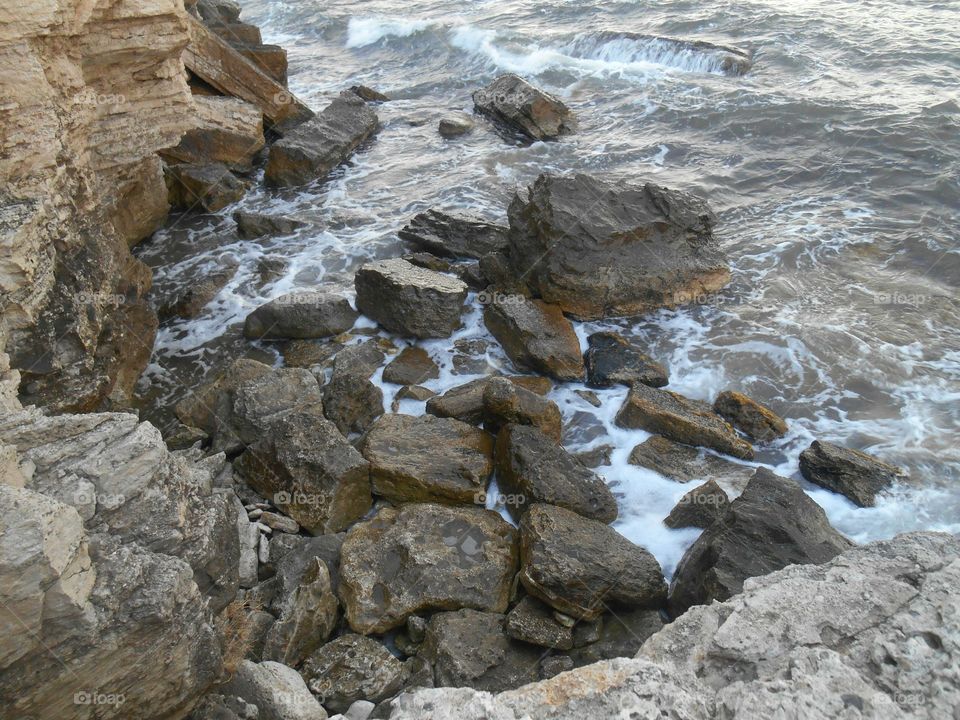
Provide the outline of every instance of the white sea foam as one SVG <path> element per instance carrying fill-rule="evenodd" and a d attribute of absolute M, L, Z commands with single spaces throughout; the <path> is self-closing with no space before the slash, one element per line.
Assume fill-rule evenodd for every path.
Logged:
<path fill-rule="evenodd" d="M 354 17 L 349 20 L 348 24 L 346 48 L 358 48 L 374 44 L 387 37 L 408 37 L 431 27 L 428 21 L 380 17 Z"/>

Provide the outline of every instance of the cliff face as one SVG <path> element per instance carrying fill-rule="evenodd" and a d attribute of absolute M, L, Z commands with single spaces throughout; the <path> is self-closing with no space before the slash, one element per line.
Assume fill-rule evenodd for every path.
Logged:
<path fill-rule="evenodd" d="M 158 323 L 143 297 L 150 285 L 150 272 L 130 254 L 129 246 L 153 231 L 166 219 L 168 204 L 157 150 L 173 146 L 192 124 L 192 103 L 179 56 L 187 41 L 183 0 L 0 0 L 0 81 L 4 100 L 0 107 L 0 321 L 0 341 L 23 376 L 23 399 L 58 410 L 83 411 L 124 403 L 149 357 Z"/>

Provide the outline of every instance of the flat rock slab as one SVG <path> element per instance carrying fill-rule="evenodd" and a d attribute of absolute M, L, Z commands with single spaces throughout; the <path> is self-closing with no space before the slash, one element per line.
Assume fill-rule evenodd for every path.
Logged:
<path fill-rule="evenodd" d="M 412 502 L 437 502 L 453 504 L 477 504 L 484 493 L 493 465 L 493 439 L 488 433 L 473 426 L 451 418 L 441 418 L 430 415 L 414 416 L 398 414 L 388 414 L 380 417 L 366 433 L 360 445 L 360 452 L 370 463 L 373 492 L 395 503 Z"/>
<path fill-rule="evenodd" d="M 511 266 L 536 296 L 560 306 L 565 313 L 582 320 L 634 315 L 691 302 L 726 285 L 730 278 L 729 268 L 713 234 L 714 215 L 700 198 L 649 183 L 637 186 L 606 182 L 585 174 L 562 176 L 542 174 L 524 196 L 517 194 L 509 208 Z"/>
<path fill-rule="evenodd" d="M 418 250 L 425 251 L 440 257 L 481 259 L 487 253 L 505 250 L 508 243 L 508 227 L 488 222 L 479 217 L 463 214 L 450 214 L 432 209 L 415 216 L 398 234 L 400 238 Z"/>
<path fill-rule="evenodd" d="M 359 98 L 342 96 L 335 99 L 321 113 L 287 133 L 270 148 L 264 179 L 268 186 L 296 186 L 325 177 L 335 168 L 347 159 L 358 146 L 375 134 L 379 127 L 379 120 L 375 111 Z"/>
<path fill-rule="evenodd" d="M 321 292 L 299 291 L 283 295 L 257 308 L 247 316 L 244 326 L 244 336 L 253 339 L 309 339 L 330 337 L 344 332 L 352 327 L 359 315 L 350 305 L 348 299 Z"/>
<path fill-rule="evenodd" d="M 204 164 L 182 164 L 165 166 L 164 173 L 170 205 L 186 211 L 198 211 L 215 212 L 241 199 L 245 195 L 250 183 L 235 176 L 227 166 L 221 163 L 208 163 Z"/>
<path fill-rule="evenodd" d="M 502 346 L 506 354 L 518 368 L 542 373 L 562 381 L 576 381 L 582 379 L 585 371 L 578 338 L 571 323 L 563 314 L 559 306 L 537 300 L 530 300 L 521 296 L 507 296 L 491 303 L 485 308 L 483 317 L 486 327 Z"/>
<path fill-rule="evenodd" d="M 748 460 L 754 458 L 754 450 L 750 443 L 739 437 L 731 425 L 713 411 L 709 404 L 687 398 L 676 393 L 637 384 L 632 387 L 616 418 L 616 424 L 621 427 L 642 429 L 684 444 L 707 447 L 738 458 Z"/>
<path fill-rule="evenodd" d="M 713 479 L 693 489 L 682 497 L 664 520 L 666 526 L 674 529 L 688 527 L 706 528 L 710 526 L 724 514 L 729 503 L 727 495 Z"/>
<path fill-rule="evenodd" d="M 195 126 L 186 132 L 177 146 L 163 151 L 161 155 L 166 159 L 182 163 L 204 164 L 214 162 L 222 163 L 231 169 L 240 172 L 247 172 L 251 170 L 255 156 L 265 145 L 262 113 L 257 107 L 243 100 L 221 96 L 197 96 L 193 97 L 194 118 Z"/>
<path fill-rule="evenodd" d="M 787 425 L 785 421 L 768 408 L 745 395 L 735 391 L 724 391 L 716 397 L 713 407 L 714 411 L 755 442 L 768 442 L 784 436 L 787 432 Z"/>
<path fill-rule="evenodd" d="M 877 494 L 889 488 L 896 482 L 906 479 L 907 473 L 900 468 L 883 462 L 865 453 L 822 441 L 815 441 L 801 453 L 799 460 L 801 474 L 807 481 L 843 495 L 861 507 L 871 507 L 875 505 Z"/>
<path fill-rule="evenodd" d="M 398 508 L 384 507 L 374 517 L 351 528 L 342 547 L 339 592 L 350 627 L 357 633 L 382 633 L 405 622 L 410 615 L 432 610 L 452 610 L 468 608 L 503 613 L 507 608 L 518 559 L 517 532 L 496 513 L 475 507 L 454 507 L 432 504 L 406 504 Z"/>
<path fill-rule="evenodd" d="M 505 425 L 510 424 L 528 425 L 538 428 L 543 434 L 557 443 L 561 441 L 562 427 L 562 416 L 557 404 L 503 377 L 494 377 L 487 382 L 483 394 L 483 417 L 485 429 L 495 434 Z"/>
<path fill-rule="evenodd" d="M 528 507 L 537 503 L 555 505 L 604 523 L 611 523 L 617 518 L 618 510 L 615 498 L 602 479 L 536 428 L 522 425 L 507 425 L 498 433 L 496 445 L 496 465 L 498 486 L 501 492 L 513 501 L 507 504 L 509 512 L 519 520 Z"/>
<path fill-rule="evenodd" d="M 683 483 L 699 480 L 715 479 L 720 485 L 737 493 L 741 492 L 755 472 L 755 467 L 740 464 L 715 455 L 697 447 L 675 442 L 659 435 L 655 435 L 633 448 L 628 460 L 631 464 L 652 470 L 672 480 Z"/>
<path fill-rule="evenodd" d="M 621 335 L 611 332 L 598 332 L 587 337 L 588 349 L 584 355 L 587 377 L 587 385 L 591 387 L 604 388 L 619 384 L 630 386 L 637 383 L 659 388 L 668 384 L 669 376 L 666 367 L 657 362 Z"/>
<path fill-rule="evenodd" d="M 498 77 L 490 85 L 472 93 L 476 109 L 498 122 L 508 129 L 519 132 L 534 140 L 552 140 L 576 131 L 577 123 L 573 113 L 557 98 L 537 88 L 515 74 L 506 74 Z"/>
<path fill-rule="evenodd" d="M 444 394 L 427 400 L 426 411 L 439 417 L 452 417 L 473 424 L 478 425 L 484 421 L 484 392 L 492 378 L 480 378 L 447 390 Z M 521 387 L 542 396 L 551 389 L 550 382 L 544 378 L 528 376 L 507 376 L 507 379 Z"/>
<path fill-rule="evenodd" d="M 506 632 L 512 638 L 543 647 L 563 650 L 567 650 L 573 647 L 573 629 L 557 622 L 550 607 L 530 596 L 526 596 L 507 614 L 505 626 Z"/>
<path fill-rule="evenodd" d="M 401 385 L 418 385 L 429 379 L 439 378 L 439 368 L 430 356 L 424 349 L 416 347 L 408 347 L 402 351 L 384 368 L 383 381 Z"/>
<path fill-rule="evenodd" d="M 579 619 L 591 620 L 600 616 L 607 607 L 659 607 L 666 598 L 667 589 L 660 566 L 654 557 L 644 549 L 632 543 L 607 525 L 556 506 L 537 504 L 531 506 L 521 521 L 521 565 L 520 580 L 528 592 L 563 613 Z"/>
<path fill-rule="evenodd" d="M 362 700 L 377 703 L 393 696 L 400 690 L 403 677 L 403 665 L 384 645 L 372 638 L 354 634 L 345 634 L 317 649 L 307 660 L 301 672 L 309 688 L 329 711 L 344 713 L 355 701 Z"/>
<path fill-rule="evenodd" d="M 389 331 L 405 336 L 420 338 L 449 337 L 460 325 L 460 317 L 468 289 L 461 280 L 442 273 L 415 266 L 403 259 L 396 258 L 369 263 L 361 267 L 355 276 L 356 300 L 358 309 Z"/>
<path fill-rule="evenodd" d="M 237 227 L 238 234 L 241 238 L 250 239 L 267 236 L 289 235 L 306 226 L 306 223 L 280 215 L 274 215 L 238 210 L 232 215 Z"/>

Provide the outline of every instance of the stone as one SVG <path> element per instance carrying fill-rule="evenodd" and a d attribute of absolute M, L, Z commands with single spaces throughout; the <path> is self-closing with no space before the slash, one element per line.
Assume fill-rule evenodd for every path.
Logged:
<path fill-rule="evenodd" d="M 195 7 L 196 13 L 204 22 L 209 24 L 238 22 L 241 11 L 241 6 L 233 0 L 197 0 Z M 188 10 L 191 3 L 187 2 Z"/>
<path fill-rule="evenodd" d="M 366 720 L 372 713 L 375 707 L 374 703 L 363 700 L 359 700 L 352 703 L 344 714 L 344 720 Z"/>
<path fill-rule="evenodd" d="M 287 50 L 277 45 L 258 43 L 231 43 L 236 50 L 265 74 L 282 86 L 287 87 L 288 60 Z"/>
<path fill-rule="evenodd" d="M 419 251 L 424 251 L 443 258 L 470 258 L 478 260 L 488 253 L 504 250 L 508 245 L 507 228 L 487 221 L 477 216 L 462 214 L 449 214 L 433 208 L 415 216 L 398 234 L 401 239 Z"/>
<path fill-rule="evenodd" d="M 271 423 L 269 433 L 248 447 L 235 463 L 236 472 L 252 488 L 270 499 L 273 504 L 309 532 L 315 534 L 339 532 L 365 515 L 372 503 L 368 464 L 331 423 L 316 413 L 294 410 Z"/>
<path fill-rule="evenodd" d="M 346 298 L 320 292 L 298 291 L 283 295 L 257 308 L 247 316 L 244 325 L 244 336 L 251 339 L 311 339 L 335 336 L 352 328 L 359 315 L 350 305 Z"/>
<path fill-rule="evenodd" d="M 450 610 L 466 608 L 496 612 L 506 611 L 517 563 L 516 531 L 496 513 L 479 508 L 421 504 L 406 504 L 398 508 L 384 507 L 370 520 L 358 523 L 350 529 L 342 547 L 339 592 L 350 627 L 357 633 L 381 633 L 403 624 L 410 615 L 432 610 Z"/>
<path fill-rule="evenodd" d="M 238 235 L 245 239 L 253 239 L 265 236 L 276 236 L 291 235 L 306 226 L 305 222 L 283 216 L 238 210 L 233 213 L 233 218 L 237 226 Z"/>
<path fill-rule="evenodd" d="M 525 596 L 506 616 L 505 628 L 507 635 L 515 639 L 543 647 L 563 650 L 567 650 L 573 647 L 573 633 L 572 628 L 561 625 L 553 617 L 552 610 L 541 602 L 529 596 Z"/>
<path fill-rule="evenodd" d="M 433 390 L 417 385 L 407 385 L 399 389 L 395 395 L 391 408 L 392 412 L 396 413 L 400 406 L 400 401 L 405 400 L 413 400 L 423 402 L 428 400 L 437 394 Z"/>
<path fill-rule="evenodd" d="M 352 93 L 366 102 L 386 102 L 391 99 L 385 94 L 367 86 L 363 85 L 356 85 L 349 88 L 348 92 Z"/>
<path fill-rule="evenodd" d="M 188 716 L 189 720 L 259 720 L 259 711 L 257 707 L 236 696 L 227 696 L 215 693 L 209 693 L 203 697 Z"/>
<path fill-rule="evenodd" d="M 331 366 L 335 356 L 344 346 L 336 341 L 296 340 L 291 340 L 281 343 L 279 350 L 286 367 L 315 369 L 314 368 L 325 368 Z"/>
<path fill-rule="evenodd" d="M 714 600 L 724 601 L 743 590 L 745 579 L 766 574 L 792 564 L 826 562 L 853 545 L 830 525 L 822 508 L 807 496 L 795 481 L 777 476 L 766 468 L 758 468 L 741 495 L 731 502 L 723 515 L 705 530 L 683 556 L 671 582 L 669 608 L 675 618 L 692 606 L 706 604 Z"/>
<path fill-rule="evenodd" d="M 258 720 L 326 720 L 327 714 L 308 689 L 303 679 L 297 671 L 281 663 L 270 661 L 255 663 L 248 660 L 243 660 L 229 683 L 224 687 L 223 691 L 241 698 L 259 709 Z"/>
<path fill-rule="evenodd" d="M 241 21 L 224 21 L 218 20 L 206 22 L 207 27 L 222 38 L 232 46 L 262 43 L 262 36 L 259 27 L 252 24 Z"/>
<path fill-rule="evenodd" d="M 289 267 L 289 262 L 284 258 L 275 256 L 268 255 L 258 258 L 256 265 L 256 274 L 255 288 L 262 289 L 266 286 L 273 283 L 285 275 Z"/>
<path fill-rule="evenodd" d="M 169 215 L 170 208 L 163 170 L 163 165 L 159 155 L 151 155 L 129 170 L 129 176 L 117 183 L 118 200 L 112 210 L 111 221 L 114 228 L 121 238 L 125 239 L 130 248 L 149 237 L 163 226 Z"/>
<path fill-rule="evenodd" d="M 517 521 L 532 504 L 541 503 L 558 506 L 603 523 L 612 523 L 618 516 L 617 500 L 602 479 L 536 428 L 512 424 L 506 426 L 498 433 L 496 444 L 496 470 L 499 490 L 515 502 L 507 503 L 507 509 Z"/>
<path fill-rule="evenodd" d="M 418 385 L 429 379 L 435 379 L 439 377 L 439 368 L 427 352 L 421 348 L 415 347 L 407 347 L 402 351 L 384 368 L 383 381 L 401 385 Z"/>
<path fill-rule="evenodd" d="M 403 666 L 385 647 L 374 639 L 355 634 L 345 634 L 320 647 L 305 663 L 302 672 L 310 689 L 325 707 L 335 712 L 345 712 L 356 700 L 365 700 L 376 703 L 393 696 L 401 689 Z"/>
<path fill-rule="evenodd" d="M 764 406 L 739 392 L 733 391 L 724 391 L 718 395 L 714 402 L 713 408 L 716 413 L 725 419 L 754 442 L 764 443 L 783 437 L 787 431 L 787 426 L 784 420 Z"/>
<path fill-rule="evenodd" d="M 548 679 L 554 677 L 559 674 L 574 669 L 573 659 L 565 655 L 555 655 L 542 658 L 540 664 L 540 679 Z"/>
<path fill-rule="evenodd" d="M 265 524 L 272 529 L 296 535 L 299 531 L 299 525 L 292 519 L 282 515 L 268 511 L 264 511 L 259 517 L 259 521 Z"/>
<path fill-rule="evenodd" d="M 415 416 L 388 413 L 375 421 L 361 441 L 359 450 L 370 464 L 370 475 L 374 493 L 394 503 L 415 502 L 436 502 L 454 504 L 483 504 L 477 499 L 483 496 L 493 465 L 493 438 L 485 431 L 451 418 L 439 418 L 431 415 Z"/>
<path fill-rule="evenodd" d="M 615 448 L 611 445 L 605 444 L 588 450 L 573 454 L 576 459 L 587 468 L 595 468 L 603 466 L 610 466 L 612 463 L 611 454 Z"/>
<path fill-rule="evenodd" d="M 569 656 L 576 667 L 580 667 L 605 660 L 617 658 L 633 658 L 647 639 L 662 629 L 666 625 L 657 610 L 642 609 L 636 610 L 619 611 L 604 616 L 596 640 L 571 650 Z"/>
<path fill-rule="evenodd" d="M 550 505 L 534 504 L 525 513 L 520 523 L 521 549 L 520 580 L 527 592 L 566 614 L 579 619 L 592 620 L 599 616 L 608 606 L 634 608 L 657 608 L 666 599 L 666 586 L 659 564 L 649 552 L 631 542 L 602 522 L 586 518 L 566 509 Z"/>
<path fill-rule="evenodd" d="M 706 203 L 694 196 L 648 183 L 638 186 L 606 181 L 584 174 L 561 176 L 541 174 L 525 196 L 517 194 L 509 208 L 510 237 L 509 266 L 522 271 L 525 284 L 537 296 L 579 320 L 638 315 L 659 308 L 679 305 L 720 289 L 728 283 L 731 276 L 723 254 L 712 233 L 715 218 Z"/>
<path fill-rule="evenodd" d="M 435 686 L 467 686 L 490 691 L 499 691 L 514 688 L 537 679 L 538 662 L 541 651 L 531 645 L 513 640 L 504 633 L 504 617 L 501 613 L 481 612 L 469 608 L 457 611 L 438 613 L 430 619 L 420 655 L 432 665 Z"/>
<path fill-rule="evenodd" d="M 520 424 L 535 427 L 556 443 L 560 443 L 562 431 L 562 418 L 558 406 L 553 402 L 512 382 L 508 378 L 494 377 L 487 382 L 483 392 L 483 415 L 484 427 L 490 432 L 496 434 L 505 424 Z"/>
<path fill-rule="evenodd" d="M 262 599 L 269 610 L 277 614 L 282 614 L 282 606 L 302 583 L 304 578 L 313 567 L 314 560 L 321 560 L 328 570 L 331 588 L 336 592 L 339 582 L 339 563 L 341 547 L 346 533 L 337 533 L 313 537 L 300 535 L 276 534 L 270 540 L 270 577 L 262 582 L 260 588 L 264 593 Z"/>
<path fill-rule="evenodd" d="M 554 140 L 564 135 L 575 132 L 577 125 L 574 115 L 559 99 L 540 90 L 515 74 L 504 74 L 495 79 L 490 85 L 472 94 L 476 109 L 511 130 L 519 132 L 533 140 Z"/>
<path fill-rule="evenodd" d="M 248 381 L 269 374 L 272 370 L 270 366 L 248 358 L 241 358 L 236 360 L 185 398 L 178 402 L 175 407 L 175 413 L 180 421 L 187 426 L 198 428 L 211 435 L 217 431 L 216 410 L 220 396 L 229 393 Z"/>
<path fill-rule="evenodd" d="M 888 489 L 895 483 L 907 479 L 907 473 L 900 468 L 883 462 L 865 453 L 816 439 L 799 457 L 800 472 L 806 481 L 843 495 L 860 507 L 874 507 L 878 493 Z"/>
<path fill-rule="evenodd" d="M 208 434 L 200 429 L 187 426 L 180 423 L 175 423 L 164 439 L 168 448 L 172 451 L 189 449 L 199 443 L 202 445 L 207 443 L 210 438 Z"/>
<path fill-rule="evenodd" d="M 404 336 L 419 338 L 448 337 L 460 326 L 460 317 L 467 294 L 467 286 L 460 280 L 445 274 L 417 267 L 400 258 L 372 262 L 362 266 L 356 273 L 355 280 L 357 308 L 389 331 Z"/>
<path fill-rule="evenodd" d="M 688 527 L 707 528 L 724 515 L 729 502 L 727 495 L 713 479 L 688 492 L 682 497 L 664 520 L 666 526 L 674 529 Z"/>
<path fill-rule="evenodd" d="M 675 442 L 659 435 L 654 435 L 634 447 L 628 459 L 628 463 L 652 470 L 674 481 L 684 483 L 696 480 L 705 480 L 714 479 L 722 486 L 740 493 L 755 472 L 755 467 L 739 464 L 713 454 L 703 449 Z"/>
<path fill-rule="evenodd" d="M 484 421 L 484 392 L 491 378 L 482 378 L 451 388 L 441 395 L 427 400 L 426 411 L 431 414 L 440 417 L 451 417 L 471 424 L 478 425 Z M 545 386 L 539 383 L 529 383 L 528 380 L 543 380 L 539 378 L 535 378 L 524 376 L 508 376 L 507 379 L 521 387 L 541 395 L 545 394 L 551 387 L 548 380 Z"/>
<path fill-rule="evenodd" d="M 677 393 L 653 388 L 640 384 L 631 386 L 628 396 L 616 417 L 615 422 L 620 427 L 633 429 L 637 428 L 661 435 L 676 442 L 706 447 L 742 459 L 751 460 L 754 456 L 754 449 L 748 442 L 739 437 L 730 425 L 712 410 L 707 403 L 687 398 Z"/>
<path fill-rule="evenodd" d="M 639 383 L 658 388 L 668 385 L 668 372 L 665 367 L 651 358 L 621 335 L 611 332 L 597 332 L 587 337 L 588 349 L 584 355 L 588 386 L 602 388 L 620 384 L 629 386 Z"/>
<path fill-rule="evenodd" d="M 651 50 L 669 56 L 682 56 L 701 67 L 707 66 L 710 72 L 718 72 L 732 76 L 744 75 L 753 65 L 752 52 L 734 46 L 722 45 L 700 40 L 690 40 L 615 30 L 605 30 L 585 33 L 581 36 L 586 43 L 625 45 L 635 44 L 642 51 Z"/>
<path fill-rule="evenodd" d="M 249 187 L 249 183 L 235 176 L 227 166 L 221 163 L 209 163 L 200 165 L 188 164 L 168 165 L 164 169 L 170 204 L 175 207 L 186 211 L 197 210 L 216 212 L 241 199 Z"/>
<path fill-rule="evenodd" d="M 463 113 L 458 115 L 441 118 L 438 124 L 438 131 L 441 136 L 447 139 L 451 139 L 463 136 L 471 132 L 474 128 L 475 124 L 471 118 Z"/>
<path fill-rule="evenodd" d="M 267 186 L 299 186 L 314 180 L 325 178 L 331 171 L 343 162 L 365 141 L 374 135 L 380 126 L 377 114 L 360 98 L 340 96 L 334 99 L 322 112 L 288 132 L 270 148 L 264 179 Z"/>
<path fill-rule="evenodd" d="M 559 306 L 536 300 L 530 300 L 517 296 L 512 296 L 486 306 L 483 317 L 486 327 L 502 346 L 506 354 L 519 369 L 542 373 L 561 381 L 577 381 L 583 378 L 585 372 L 578 339 L 571 323 L 563 314 Z"/>
<path fill-rule="evenodd" d="M 255 156 L 265 147 L 262 112 L 255 106 L 238 98 L 219 96 L 198 96 L 193 97 L 193 115 L 196 126 L 183 135 L 178 146 L 162 151 L 161 156 L 172 164 L 184 163 L 198 165 L 221 163 L 231 170 L 238 172 L 248 172 L 252 169 Z"/>
<path fill-rule="evenodd" d="M 384 355 L 372 340 L 360 344 L 349 346 L 339 351 L 334 359 L 331 379 L 323 389 L 324 413 L 345 436 L 353 432 L 364 433 L 378 416 L 383 415 L 383 392 L 369 379 L 384 359 Z"/>
<path fill-rule="evenodd" d="M 207 273 L 198 281 L 191 284 L 160 305 L 157 312 L 158 318 L 163 322 L 176 318 L 192 319 L 200 315 L 203 310 L 236 275 L 238 265 L 234 263 L 222 265 Z"/>

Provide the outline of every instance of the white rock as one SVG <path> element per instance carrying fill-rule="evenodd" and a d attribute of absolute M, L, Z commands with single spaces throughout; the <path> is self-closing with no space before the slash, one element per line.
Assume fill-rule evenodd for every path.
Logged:
<path fill-rule="evenodd" d="M 243 660 L 230 683 L 222 691 L 234 694 L 257 706 L 260 711 L 260 720 L 326 720 L 328 714 L 310 692 L 301 676 L 296 670 L 280 663 L 269 661 L 259 663 Z"/>

